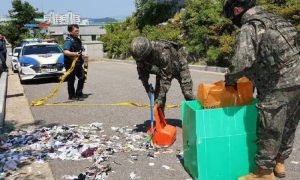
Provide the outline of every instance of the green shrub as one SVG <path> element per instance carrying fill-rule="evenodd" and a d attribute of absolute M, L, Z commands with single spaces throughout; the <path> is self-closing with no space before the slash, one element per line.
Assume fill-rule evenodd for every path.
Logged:
<path fill-rule="evenodd" d="M 176 1 L 171 1 L 171 4 L 157 4 L 152 0 L 136 0 L 136 5 L 137 9 L 135 14 L 124 22 L 106 25 L 107 34 L 100 38 L 104 43 L 104 49 L 107 53 L 109 58 L 118 58 L 125 59 L 130 57 L 129 49 L 131 41 L 134 37 L 142 35 L 147 37 L 151 40 L 164 39 L 176 42 L 184 46 L 187 53 L 188 60 L 193 63 L 200 64 L 205 63 L 209 65 L 228 66 L 230 58 L 233 54 L 233 47 L 238 30 L 230 21 L 221 15 L 223 3 L 223 0 L 186 0 L 186 5 L 181 11 L 176 13 L 174 10 L 174 4 L 169 6 Z M 258 5 L 262 6 L 267 9 L 283 17 L 289 19 L 300 31 L 300 5 L 299 0 L 258 0 Z M 169 19 L 174 16 L 172 20 Z"/>

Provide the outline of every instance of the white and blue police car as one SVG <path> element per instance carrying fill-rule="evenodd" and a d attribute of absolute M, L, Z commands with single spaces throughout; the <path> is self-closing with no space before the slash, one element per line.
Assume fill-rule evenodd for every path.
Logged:
<path fill-rule="evenodd" d="M 62 48 L 58 44 L 54 43 L 31 43 L 23 46 L 20 55 L 18 68 L 19 75 L 21 82 L 28 80 L 58 77 L 65 73 L 64 62 L 64 57 Z"/>
<path fill-rule="evenodd" d="M 16 47 L 15 49 L 14 47 L 13 53 L 8 54 L 11 56 L 12 56 L 11 64 L 12 70 L 13 72 L 17 72 L 18 70 L 18 65 L 19 57 L 22 47 Z"/>

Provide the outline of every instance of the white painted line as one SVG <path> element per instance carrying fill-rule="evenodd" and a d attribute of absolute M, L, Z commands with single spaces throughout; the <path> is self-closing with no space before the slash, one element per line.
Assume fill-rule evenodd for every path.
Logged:
<path fill-rule="evenodd" d="M 105 61 L 95 61 L 90 63 L 105 63 L 116 64 L 129 65 L 137 65 L 132 63 L 127 62 L 129 63 L 124 62 L 120 62 L 112 61 L 113 62 Z"/>

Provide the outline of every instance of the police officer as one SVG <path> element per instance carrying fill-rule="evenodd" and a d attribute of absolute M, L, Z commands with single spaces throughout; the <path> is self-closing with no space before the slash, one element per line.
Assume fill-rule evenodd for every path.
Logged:
<path fill-rule="evenodd" d="M 0 36 L 0 59 L 2 63 L 2 67 L 4 71 L 7 71 L 8 69 L 6 62 L 7 56 L 7 50 L 6 45 L 10 44 L 9 43 L 5 37 L 5 35 L 4 37 L 1 33 Z"/>
<path fill-rule="evenodd" d="M 257 133 L 259 147 L 255 157 L 255 161 L 257 165 L 257 170 L 249 175 L 239 178 L 241 180 L 275 180 L 275 176 L 280 177 L 285 177 L 285 172 L 284 161 L 291 155 L 296 130 L 300 117 L 300 50 L 297 41 L 299 37 L 295 28 L 291 23 L 284 19 L 264 10 L 260 7 L 255 6 L 256 0 L 225 0 L 224 9 L 226 17 L 231 19 L 233 23 L 241 28 L 235 47 L 235 53 L 232 59 L 230 71 L 225 77 L 226 85 L 235 85 L 239 78 L 246 76 L 253 81 L 258 91 L 258 100 L 257 107 L 259 114 L 258 132 Z"/>
<path fill-rule="evenodd" d="M 171 85 L 172 79 L 176 78 L 180 84 L 182 92 L 186 100 L 193 100 L 194 98 L 192 88 L 193 90 L 193 85 L 191 77 L 189 70 L 188 63 L 182 52 L 179 51 L 179 46 L 172 42 L 161 40 L 150 42 L 147 38 L 143 37 L 137 37 L 132 41 L 131 46 L 131 51 L 132 55 L 136 61 L 137 65 L 137 69 L 139 77 L 147 93 L 150 91 L 149 83 L 148 82 L 150 74 L 156 74 L 155 98 L 155 102 L 160 108 L 164 109 L 166 101 L 166 95 Z"/>
<path fill-rule="evenodd" d="M 70 33 L 69 35 L 64 42 L 64 52 L 65 58 L 64 63 L 66 70 L 70 70 L 73 60 L 74 60 L 78 57 L 79 58 L 73 71 L 68 77 L 67 82 L 68 80 L 68 88 L 69 100 L 74 100 L 80 98 L 84 98 L 85 96 L 83 93 L 84 82 L 86 77 L 82 66 L 83 64 L 84 59 L 88 59 L 87 58 L 83 58 L 83 56 L 80 52 L 84 51 L 81 40 L 79 38 L 79 26 L 76 24 L 72 24 L 68 26 L 68 32 Z M 75 90 L 74 85 L 75 81 L 75 77 L 79 78 L 78 79 L 78 83 L 76 91 Z"/>

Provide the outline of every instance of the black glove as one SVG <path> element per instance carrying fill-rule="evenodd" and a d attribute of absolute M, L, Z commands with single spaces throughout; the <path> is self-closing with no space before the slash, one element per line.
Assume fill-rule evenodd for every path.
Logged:
<path fill-rule="evenodd" d="M 231 79 L 229 74 L 226 74 L 225 77 L 225 86 L 230 86 L 234 87 L 235 90 L 237 90 L 237 82 L 236 82 Z"/>

